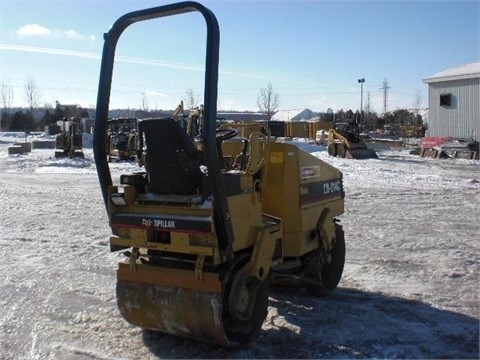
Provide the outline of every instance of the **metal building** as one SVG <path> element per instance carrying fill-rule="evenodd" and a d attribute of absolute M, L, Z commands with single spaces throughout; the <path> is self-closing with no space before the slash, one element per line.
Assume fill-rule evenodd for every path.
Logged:
<path fill-rule="evenodd" d="M 480 141 L 480 63 L 470 63 L 451 68 L 426 78 L 423 81 L 428 84 L 429 90 L 429 114 L 428 135 L 432 137 L 449 137 L 469 139 Z"/>

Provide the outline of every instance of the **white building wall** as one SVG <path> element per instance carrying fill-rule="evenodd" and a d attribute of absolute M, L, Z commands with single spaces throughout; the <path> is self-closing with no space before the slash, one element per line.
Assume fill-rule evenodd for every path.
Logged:
<path fill-rule="evenodd" d="M 472 78 L 470 79 L 457 80 L 438 82 L 433 82 L 429 83 L 429 121 L 428 136 L 449 136 L 461 138 L 472 138 L 477 141 L 480 141 L 480 78 Z M 440 106 L 440 94 L 451 94 L 452 103 L 449 107 Z"/>

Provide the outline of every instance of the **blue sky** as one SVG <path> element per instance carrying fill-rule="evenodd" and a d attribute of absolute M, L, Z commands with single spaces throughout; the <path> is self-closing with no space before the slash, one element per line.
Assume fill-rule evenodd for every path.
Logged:
<path fill-rule="evenodd" d="M 315 111 L 360 109 L 360 78 L 364 78 L 364 108 L 369 95 L 372 109 L 381 113 L 383 108 L 382 82 L 387 78 L 389 86 L 388 110 L 414 107 L 417 92 L 421 93 L 422 107 L 428 107 L 428 88 L 422 79 L 454 66 L 480 61 L 480 1 L 327 1 L 323 0 L 297 1 L 216 1 L 201 2 L 214 12 L 219 22 L 221 39 L 220 47 L 219 110 L 257 110 L 258 91 L 270 82 L 280 98 L 280 110 L 309 108 Z M 71 1 L 49 0 L 0 0 L 0 81 L 14 89 L 14 105 L 26 106 L 23 87 L 27 77 L 32 77 L 41 91 L 41 104 L 64 103 L 95 107 L 103 40 L 102 36 L 116 19 L 127 12 L 168 3 L 163 1 L 114 0 L 77 0 Z M 164 19 L 138 23 L 127 29 L 119 40 L 110 108 L 125 107 L 140 108 L 144 98 L 150 109 L 173 109 L 185 96 L 187 89 L 193 89 L 196 95 L 203 95 L 203 79 L 205 26 L 201 14 L 192 13 Z"/>

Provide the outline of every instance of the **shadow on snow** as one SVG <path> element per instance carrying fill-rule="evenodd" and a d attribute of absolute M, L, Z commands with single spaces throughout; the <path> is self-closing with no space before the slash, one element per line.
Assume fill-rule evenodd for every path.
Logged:
<path fill-rule="evenodd" d="M 422 302 L 344 288 L 339 288 L 330 294 L 313 296 L 302 290 L 281 288 L 272 288 L 269 307 L 274 307 L 278 311 L 270 311 L 262 330 L 255 340 L 246 347 L 231 349 L 167 335 L 151 331 L 143 331 L 143 341 L 153 354 L 162 358 L 414 358 L 479 358 L 479 320 L 460 314 L 438 309 Z"/>

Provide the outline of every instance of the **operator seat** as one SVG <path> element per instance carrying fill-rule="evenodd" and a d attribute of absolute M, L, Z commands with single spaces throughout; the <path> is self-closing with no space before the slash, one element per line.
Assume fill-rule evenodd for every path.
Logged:
<path fill-rule="evenodd" d="M 200 154 L 195 147 L 192 140 L 181 126 L 172 118 L 161 118 L 159 119 L 146 119 L 139 122 L 139 159 L 141 155 L 143 147 L 143 133 L 145 136 L 146 147 L 145 166 L 149 179 L 150 191 L 156 194 L 165 194 L 186 195 L 194 194 L 202 182 L 203 174 L 200 168 L 201 164 Z"/>

